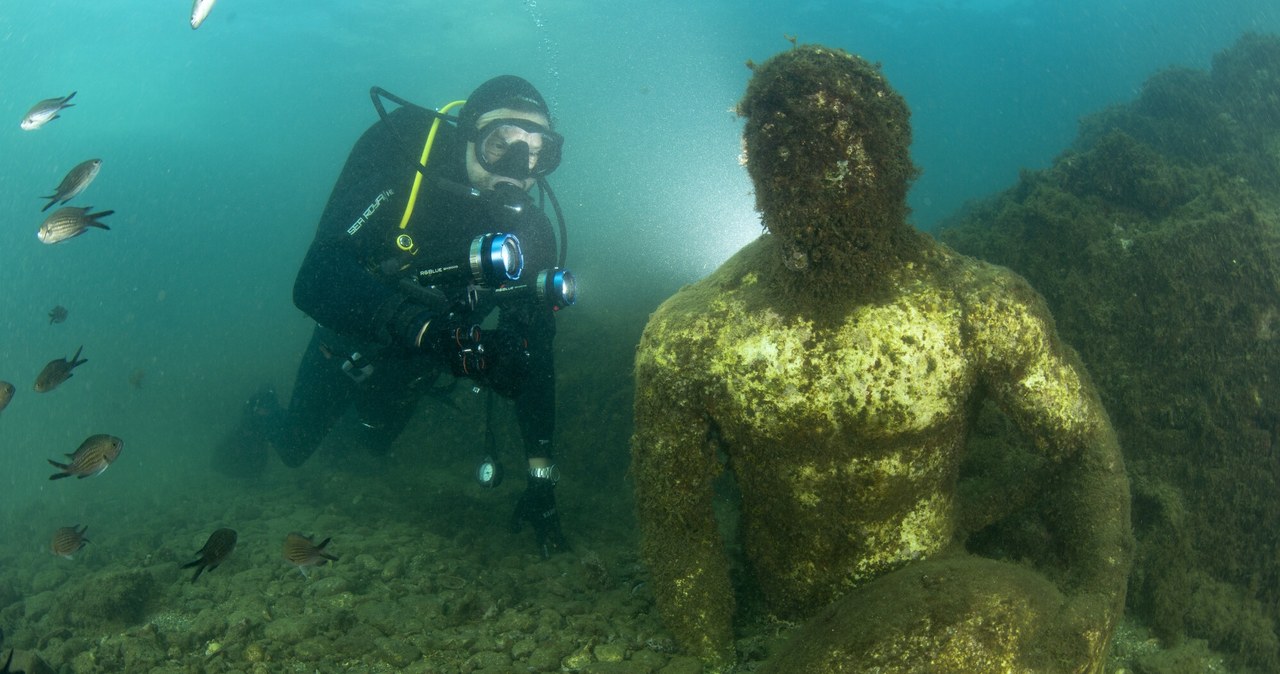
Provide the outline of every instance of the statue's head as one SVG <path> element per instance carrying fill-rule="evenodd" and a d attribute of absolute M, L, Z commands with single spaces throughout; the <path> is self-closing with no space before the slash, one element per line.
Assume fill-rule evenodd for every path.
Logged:
<path fill-rule="evenodd" d="M 875 65 L 841 50 L 809 45 L 796 47 L 753 67 L 754 73 L 738 109 L 745 119 L 744 140 L 747 167 L 755 187 L 757 206 L 766 229 L 777 237 L 785 266 L 802 274 L 805 283 L 854 282 L 902 255 L 898 249 L 908 237 L 906 194 L 917 172 L 908 154 L 911 137 L 908 106 Z"/>

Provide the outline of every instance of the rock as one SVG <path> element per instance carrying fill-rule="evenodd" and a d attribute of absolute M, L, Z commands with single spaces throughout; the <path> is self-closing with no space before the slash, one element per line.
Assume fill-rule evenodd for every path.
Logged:
<path fill-rule="evenodd" d="M 464 670 L 486 669 L 503 670 L 509 669 L 512 663 L 510 658 L 506 653 L 494 651 L 483 651 L 474 654 L 467 660 L 464 666 Z"/>
<path fill-rule="evenodd" d="M 598 644 L 592 651 L 597 661 L 604 663 L 615 663 L 622 662 L 625 657 L 625 650 L 622 645 L 614 643 Z"/>
<path fill-rule="evenodd" d="M 659 674 L 700 674 L 703 670 L 702 664 L 698 659 L 687 656 L 675 656 L 670 660 L 666 666 L 659 670 Z"/>
<path fill-rule="evenodd" d="M 375 641 L 385 661 L 397 668 L 402 669 L 415 662 L 423 655 L 413 644 L 402 639 L 386 638 L 380 638 Z"/>
<path fill-rule="evenodd" d="M 287 644 L 300 642 L 316 633 L 316 627 L 311 621 L 304 618 L 290 617 L 280 617 L 267 624 L 264 629 L 264 635 L 269 641 Z"/>
<path fill-rule="evenodd" d="M 81 586 L 77 601 L 71 609 L 70 622 L 80 627 L 98 627 L 106 625 L 128 625 L 140 622 L 146 617 L 148 604 L 155 593 L 155 580 L 149 572 L 138 570 L 129 570 L 102 574 L 92 576 Z"/>
<path fill-rule="evenodd" d="M 26 674 L 55 674 L 55 670 L 48 664 L 34 651 L 14 651 L 12 662 L 9 669 L 13 671 L 20 671 Z"/>

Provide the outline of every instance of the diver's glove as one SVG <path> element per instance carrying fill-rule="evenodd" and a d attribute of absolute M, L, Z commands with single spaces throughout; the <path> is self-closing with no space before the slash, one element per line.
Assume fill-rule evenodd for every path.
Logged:
<path fill-rule="evenodd" d="M 569 551 L 569 546 L 563 534 L 555 499 L 556 479 L 530 476 L 526 489 L 519 498 L 511 522 L 511 529 L 514 534 L 521 531 L 526 521 L 533 525 L 538 552 L 545 560 L 554 552 Z"/>

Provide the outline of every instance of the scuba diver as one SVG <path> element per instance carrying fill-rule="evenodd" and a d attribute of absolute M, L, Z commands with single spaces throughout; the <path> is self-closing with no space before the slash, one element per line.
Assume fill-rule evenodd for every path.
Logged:
<path fill-rule="evenodd" d="M 560 165 L 563 138 L 554 131 L 547 102 L 527 80 L 507 74 L 484 82 L 468 98 L 431 111 L 375 87 L 370 94 L 381 118 L 357 140 L 331 193 L 294 285 L 294 303 L 318 323 L 302 358 L 288 410 L 280 409 L 274 390 L 266 386 L 249 400 L 238 436 L 257 435 L 273 446 L 284 463 L 294 468 L 306 461 L 351 406 L 358 413 L 360 441 L 374 453 L 385 453 L 413 415 L 418 398 L 432 391 L 439 375 L 468 378 L 513 401 L 528 465 L 528 481 L 511 520 L 513 532 L 531 523 L 542 556 L 567 548 L 554 498 L 559 473 L 554 463 L 555 388 L 552 345 L 556 310 L 574 302 L 573 274 L 562 268 L 565 243 L 563 216 L 545 178 Z M 550 220 L 529 192 L 536 185 L 554 207 L 560 224 L 559 251 Z M 503 475 L 495 457 L 487 457 L 476 475 L 483 485 L 494 487 Z M 494 329 L 479 327 L 496 308 L 499 316 Z M 388 114 L 381 99 L 400 104 Z"/>

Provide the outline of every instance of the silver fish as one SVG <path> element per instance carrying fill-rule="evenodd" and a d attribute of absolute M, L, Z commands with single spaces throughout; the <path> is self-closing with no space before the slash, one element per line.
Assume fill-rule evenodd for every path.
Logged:
<path fill-rule="evenodd" d="M 72 459 L 69 464 L 48 460 L 54 466 L 60 468 L 62 472 L 51 475 L 49 479 L 54 480 L 75 476 L 81 479 L 99 474 L 107 469 L 119 456 L 123 448 L 123 442 L 120 438 L 105 434 L 96 434 L 87 438 L 74 453 L 66 455 Z"/>
<path fill-rule="evenodd" d="M 11 401 L 15 392 L 16 388 L 12 383 L 5 381 L 0 381 L 0 411 L 3 411 Z"/>
<path fill-rule="evenodd" d="M 54 244 L 78 236 L 83 233 L 90 227 L 96 227 L 105 230 L 110 230 L 108 226 L 98 221 L 98 219 L 113 214 L 113 209 L 90 214 L 91 207 L 74 207 L 64 206 L 51 213 L 42 224 L 38 232 L 38 237 L 41 242 L 48 244 Z"/>
<path fill-rule="evenodd" d="M 59 117 L 59 113 L 62 109 L 75 105 L 68 102 L 78 93 L 74 91 L 65 97 L 46 99 L 35 104 L 26 114 L 20 124 L 21 129 L 28 131 L 38 129 L 50 121 Z"/>
<path fill-rule="evenodd" d="M 197 29 L 209 15 L 216 1 L 217 0 L 194 0 L 191 13 L 190 24 L 193 30 Z"/>
<path fill-rule="evenodd" d="M 324 549 L 331 539 L 327 538 L 317 545 L 312 542 L 311 538 L 296 532 L 287 534 L 283 548 L 283 557 L 287 562 L 296 566 L 306 576 L 306 567 L 323 565 L 330 561 L 338 561 L 338 557 L 326 552 Z"/>
<path fill-rule="evenodd" d="M 202 548 L 198 553 L 199 558 L 182 566 L 182 568 L 198 567 L 190 582 L 194 583 L 205 570 L 212 571 L 234 551 L 238 537 L 236 532 L 229 528 L 221 528 L 211 534 Z"/>
<path fill-rule="evenodd" d="M 91 159 L 80 163 L 70 170 L 55 189 L 53 194 L 39 197 L 45 199 L 50 199 L 49 203 L 41 210 L 44 211 L 60 202 L 64 204 L 87 188 L 99 173 L 102 163 L 101 159 Z"/>
<path fill-rule="evenodd" d="M 86 543 L 91 542 L 84 535 L 87 530 L 87 526 L 74 525 L 70 527 L 63 527 L 56 530 L 53 534 L 50 546 L 53 555 L 71 559 L 73 554 L 83 548 Z"/>
<path fill-rule="evenodd" d="M 51 360 L 45 365 L 37 376 L 33 387 L 36 392 L 47 392 L 52 390 L 72 376 L 72 369 L 88 361 L 79 357 L 83 348 L 81 345 L 70 359 L 64 358 Z"/>

